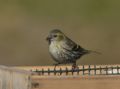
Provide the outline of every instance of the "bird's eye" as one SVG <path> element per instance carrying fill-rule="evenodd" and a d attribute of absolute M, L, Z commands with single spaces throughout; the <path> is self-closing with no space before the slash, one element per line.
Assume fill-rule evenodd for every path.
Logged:
<path fill-rule="evenodd" d="M 57 35 L 54 35 L 54 37 L 57 37 Z"/>

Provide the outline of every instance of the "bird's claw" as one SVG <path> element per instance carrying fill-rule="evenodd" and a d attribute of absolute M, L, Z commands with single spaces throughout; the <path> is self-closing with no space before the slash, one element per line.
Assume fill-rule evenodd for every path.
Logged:
<path fill-rule="evenodd" d="M 75 70 L 80 68 L 76 65 L 72 65 L 72 70 Z"/>

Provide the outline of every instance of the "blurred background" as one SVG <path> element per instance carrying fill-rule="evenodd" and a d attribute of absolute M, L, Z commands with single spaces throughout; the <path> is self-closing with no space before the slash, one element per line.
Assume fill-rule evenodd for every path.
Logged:
<path fill-rule="evenodd" d="M 0 0 L 0 64 L 5 65 L 52 65 L 54 62 L 50 56 L 48 50 L 48 45 L 45 39 L 50 31 L 55 28 L 60 29 L 69 37 L 84 48 L 94 50 L 102 53 L 102 55 L 92 54 L 87 55 L 82 57 L 77 63 L 80 64 L 116 64 L 120 63 L 120 1 L 118 0 Z"/>

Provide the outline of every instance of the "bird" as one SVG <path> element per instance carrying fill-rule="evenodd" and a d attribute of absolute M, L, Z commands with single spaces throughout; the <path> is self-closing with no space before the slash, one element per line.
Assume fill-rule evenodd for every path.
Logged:
<path fill-rule="evenodd" d="M 54 29 L 50 31 L 46 39 L 48 43 L 49 52 L 54 61 L 56 61 L 55 65 L 54 63 L 55 67 L 58 65 L 63 64 L 72 64 L 72 68 L 76 68 L 77 67 L 76 62 L 76 61 L 82 57 L 82 56 L 90 53 L 94 53 L 101 54 L 98 52 L 94 51 L 85 49 L 78 44 L 76 43 L 68 37 L 59 29 Z"/>

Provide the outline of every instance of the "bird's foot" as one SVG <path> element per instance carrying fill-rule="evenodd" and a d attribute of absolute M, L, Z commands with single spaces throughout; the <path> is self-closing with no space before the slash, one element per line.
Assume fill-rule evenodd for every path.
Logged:
<path fill-rule="evenodd" d="M 56 65 L 57 66 L 61 63 L 54 63 L 53 66 L 54 64 L 54 69 L 56 69 Z"/>
<path fill-rule="evenodd" d="M 72 66 L 72 70 L 75 70 L 80 68 L 78 66 L 73 64 Z"/>

